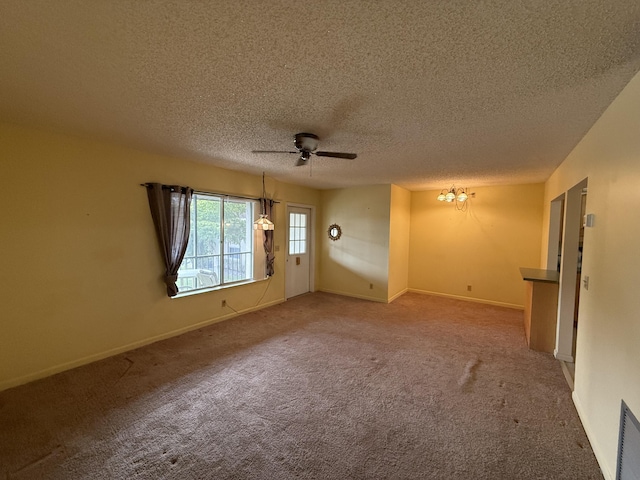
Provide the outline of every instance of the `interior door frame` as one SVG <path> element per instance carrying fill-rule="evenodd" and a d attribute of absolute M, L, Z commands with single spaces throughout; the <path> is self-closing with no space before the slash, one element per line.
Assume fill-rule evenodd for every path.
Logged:
<path fill-rule="evenodd" d="M 315 292 L 315 274 L 316 238 L 315 232 L 316 218 L 316 207 L 312 205 L 290 202 L 286 202 L 285 208 L 286 216 L 285 250 L 285 255 L 288 255 L 289 243 L 289 207 L 310 209 L 310 219 L 308 232 L 309 238 L 309 292 Z M 289 299 L 290 297 L 286 287 L 287 283 L 285 278 L 285 300 Z M 285 276 L 287 275 L 287 268 L 285 265 Z"/>
<path fill-rule="evenodd" d="M 578 251 L 582 204 L 582 189 L 588 186 L 588 177 L 564 192 L 564 213 L 562 233 L 562 244 L 561 263 L 559 277 L 558 303 L 556 329 L 556 347 L 554 351 L 555 358 L 569 363 L 574 363 L 573 347 L 574 335 L 574 316 L 576 305 L 576 296 L 578 256 Z M 552 257 L 553 247 L 548 245 L 549 257 L 546 263 L 549 267 L 552 263 Z"/>

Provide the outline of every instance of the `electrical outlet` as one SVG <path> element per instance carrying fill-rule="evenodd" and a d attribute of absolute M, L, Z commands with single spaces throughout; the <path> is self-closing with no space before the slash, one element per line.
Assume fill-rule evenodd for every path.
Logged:
<path fill-rule="evenodd" d="M 222 300 L 221 303 L 221 307 L 226 307 L 227 305 L 227 304 L 226 300 Z"/>
<path fill-rule="evenodd" d="M 585 290 L 588 290 L 589 288 L 589 276 L 584 276 L 582 282 L 583 280 L 583 285 Z"/>
<path fill-rule="evenodd" d="M 281 251 L 280 250 L 280 246 L 279 245 L 275 245 L 274 247 L 274 251 L 277 252 Z"/>
<path fill-rule="evenodd" d="M 472 285 L 467 285 L 467 291 L 472 291 Z"/>

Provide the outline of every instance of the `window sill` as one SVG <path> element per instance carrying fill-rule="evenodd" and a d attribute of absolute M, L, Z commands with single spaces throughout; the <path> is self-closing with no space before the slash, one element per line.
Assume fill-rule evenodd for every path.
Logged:
<path fill-rule="evenodd" d="M 198 289 L 191 290 L 183 292 L 179 292 L 176 296 L 169 298 L 175 299 L 180 298 L 187 297 L 200 294 L 215 291 L 223 290 L 239 286 L 262 282 L 270 279 L 272 277 L 266 277 L 262 279 L 255 279 L 243 281 L 222 285 L 217 286 Z"/>

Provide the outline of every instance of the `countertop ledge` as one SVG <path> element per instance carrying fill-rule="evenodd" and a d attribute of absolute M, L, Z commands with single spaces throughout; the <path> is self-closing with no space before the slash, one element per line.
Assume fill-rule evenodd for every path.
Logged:
<path fill-rule="evenodd" d="M 557 283 L 559 282 L 559 273 L 554 270 L 547 270 L 541 269 L 527 268 L 521 267 L 520 270 L 523 280 L 536 282 Z"/>

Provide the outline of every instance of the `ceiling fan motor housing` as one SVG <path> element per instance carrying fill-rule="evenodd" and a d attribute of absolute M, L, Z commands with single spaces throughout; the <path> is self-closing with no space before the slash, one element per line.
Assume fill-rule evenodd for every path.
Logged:
<path fill-rule="evenodd" d="M 316 135 L 309 133 L 299 133 L 295 135 L 294 144 L 297 149 L 303 152 L 312 152 L 316 150 L 318 145 L 319 137 Z"/>

